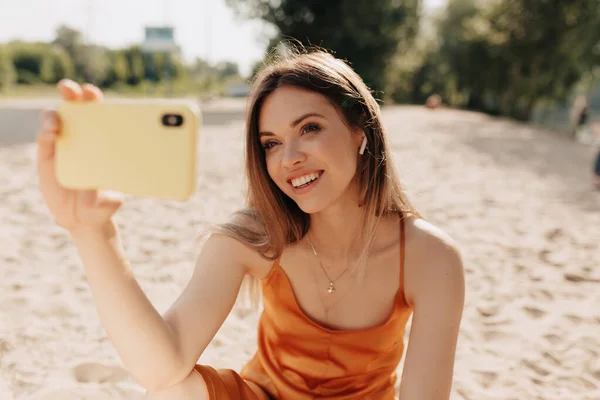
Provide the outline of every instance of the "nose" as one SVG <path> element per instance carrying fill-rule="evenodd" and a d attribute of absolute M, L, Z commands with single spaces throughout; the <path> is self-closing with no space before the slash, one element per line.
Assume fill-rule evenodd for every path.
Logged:
<path fill-rule="evenodd" d="M 299 144 L 295 141 L 290 141 L 284 145 L 284 150 L 283 154 L 282 165 L 286 168 L 293 168 L 304 161 L 306 157 L 305 153 L 301 149 Z"/>

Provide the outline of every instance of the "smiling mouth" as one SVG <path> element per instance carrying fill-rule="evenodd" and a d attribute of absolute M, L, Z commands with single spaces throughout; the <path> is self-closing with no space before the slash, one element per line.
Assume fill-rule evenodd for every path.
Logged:
<path fill-rule="evenodd" d="M 324 171 L 320 171 L 310 174 L 297 178 L 288 181 L 288 183 L 290 183 L 294 189 L 301 189 L 309 186 L 319 179 L 323 172 Z"/>

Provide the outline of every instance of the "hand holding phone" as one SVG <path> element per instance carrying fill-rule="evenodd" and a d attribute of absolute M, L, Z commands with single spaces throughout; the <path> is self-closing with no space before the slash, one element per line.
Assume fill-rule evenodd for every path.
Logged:
<path fill-rule="evenodd" d="M 96 87 L 88 84 L 81 86 L 71 80 L 64 80 L 57 85 L 63 101 L 57 112 L 46 110 L 43 114 L 43 125 L 38 137 L 38 170 L 41 190 L 50 209 L 58 224 L 68 229 L 80 226 L 95 226 L 104 224 L 121 205 L 122 196 L 113 196 L 114 192 L 138 196 L 185 200 L 194 192 L 196 168 L 196 140 L 198 133 L 198 113 L 191 107 L 181 102 L 148 100 L 104 101 L 102 92 Z"/>
<path fill-rule="evenodd" d="M 56 143 L 60 133 L 60 121 L 55 111 L 45 110 L 42 114 L 42 126 L 37 135 L 37 165 L 39 185 L 45 201 L 56 223 L 71 232 L 83 229 L 105 229 L 108 225 L 113 214 L 118 210 L 122 203 L 122 196 L 112 194 L 102 193 L 92 189 L 86 190 L 69 189 L 62 186 L 57 180 L 55 171 L 56 163 Z M 61 98 L 66 101 L 81 102 L 91 102 L 100 101 L 103 97 L 102 92 L 96 87 L 88 84 L 81 86 L 71 80 L 64 80 L 57 85 Z"/>

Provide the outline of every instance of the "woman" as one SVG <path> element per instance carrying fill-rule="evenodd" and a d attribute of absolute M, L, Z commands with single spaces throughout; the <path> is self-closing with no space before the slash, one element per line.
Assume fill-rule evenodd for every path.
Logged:
<path fill-rule="evenodd" d="M 265 68 L 256 79 L 248 111 L 246 145 L 246 170 L 249 187 L 247 206 L 214 231 L 205 242 L 188 286 L 164 316 L 159 315 L 138 285 L 125 260 L 112 216 L 122 203 L 93 191 L 77 192 L 60 187 L 54 178 L 54 142 L 61 129 L 55 114 L 47 112 L 39 139 L 39 170 L 41 190 L 56 222 L 68 231 L 81 256 L 101 321 L 127 370 L 147 391 L 147 399 L 348 399 L 394 399 L 395 370 L 404 353 L 404 335 L 407 319 L 414 312 L 399 396 L 402 400 L 448 399 L 451 388 L 455 351 L 464 300 L 463 266 L 455 245 L 440 229 L 421 219 L 409 202 L 395 173 L 376 101 L 358 75 L 343 62 L 320 50 L 287 57 Z M 258 351 L 239 373 L 195 364 L 233 307 L 245 276 L 261 284 L 264 308 L 258 327 Z M 103 94 L 95 87 L 63 80 L 58 87 L 65 101 L 98 101 Z"/>

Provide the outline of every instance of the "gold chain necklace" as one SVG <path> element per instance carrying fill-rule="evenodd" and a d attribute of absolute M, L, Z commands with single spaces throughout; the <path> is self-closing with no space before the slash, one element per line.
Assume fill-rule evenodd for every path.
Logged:
<path fill-rule="evenodd" d="M 308 234 L 307 233 L 307 237 L 310 244 L 313 252 L 317 259 L 322 270 L 329 281 L 329 285 L 327 291 L 329 294 L 333 294 L 336 291 L 334 283 L 340 279 L 349 269 L 348 267 L 334 280 L 331 279 L 327 273 L 316 250 L 314 245 Z"/>

